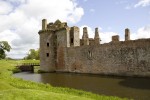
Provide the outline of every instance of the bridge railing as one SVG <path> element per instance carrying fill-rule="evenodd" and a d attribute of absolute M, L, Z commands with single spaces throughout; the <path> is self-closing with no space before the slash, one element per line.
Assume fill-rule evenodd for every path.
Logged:
<path fill-rule="evenodd" d="M 17 66 L 40 66 L 40 63 L 18 63 Z"/>

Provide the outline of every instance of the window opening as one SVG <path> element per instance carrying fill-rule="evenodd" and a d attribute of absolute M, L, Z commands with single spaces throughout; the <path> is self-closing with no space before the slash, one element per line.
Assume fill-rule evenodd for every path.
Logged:
<path fill-rule="evenodd" d="M 91 51 L 88 52 L 90 59 L 92 56 L 92 55 Z"/>
<path fill-rule="evenodd" d="M 47 47 L 49 47 L 49 43 L 47 43 Z"/>
<path fill-rule="evenodd" d="M 73 43 L 73 38 L 71 38 L 71 43 Z"/>
<path fill-rule="evenodd" d="M 46 53 L 46 56 L 49 57 L 49 53 Z"/>

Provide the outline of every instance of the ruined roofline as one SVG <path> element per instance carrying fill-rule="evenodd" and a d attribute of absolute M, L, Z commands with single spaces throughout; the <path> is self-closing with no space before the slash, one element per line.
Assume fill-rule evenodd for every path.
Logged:
<path fill-rule="evenodd" d="M 54 23 L 52 22 L 48 24 L 47 25 L 47 21 L 48 20 L 44 19 L 42 21 L 42 31 L 41 29 L 38 33 L 40 34 L 45 32 L 49 32 L 53 31 L 54 32 L 66 29 L 68 30 L 75 29 L 75 28 L 79 29 L 79 27 L 75 26 L 71 27 L 67 26 L 67 22 L 61 22 L 60 20 L 56 20 Z M 84 27 L 83 30 L 83 35 L 81 39 L 84 40 L 86 41 L 84 42 L 88 42 L 90 39 L 88 35 L 88 32 L 87 27 Z M 130 29 L 128 28 L 127 27 L 124 31 L 124 41 L 130 41 Z M 97 42 L 100 42 L 101 41 L 100 36 L 98 29 L 99 28 L 95 28 L 95 36 L 93 38 L 95 41 L 97 38 Z M 110 42 L 119 42 L 120 40 L 119 39 L 119 35 L 115 36 L 112 36 L 112 41 Z M 80 31 L 79 35 L 81 33 Z"/>

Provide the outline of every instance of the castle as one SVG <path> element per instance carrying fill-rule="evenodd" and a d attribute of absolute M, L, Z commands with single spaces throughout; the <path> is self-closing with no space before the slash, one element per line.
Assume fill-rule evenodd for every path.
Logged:
<path fill-rule="evenodd" d="M 98 74 L 111 75 L 132 76 L 143 76 L 150 77 L 150 39 L 146 39 L 130 40 L 130 31 L 129 29 L 125 29 L 125 41 L 119 41 L 119 37 L 118 35 L 114 36 L 112 36 L 112 40 L 110 43 L 100 44 L 101 38 L 100 40 L 100 35 L 98 31 L 98 28 L 95 28 L 95 35 L 93 40 L 93 38 L 89 38 L 88 35 L 87 27 L 83 27 L 83 35 L 81 40 L 79 37 L 79 28 L 75 26 L 73 27 L 69 27 L 66 22 L 62 22 L 58 20 L 56 22 L 47 24 L 47 20 L 43 18 L 42 23 L 42 30 L 39 31 L 40 41 L 40 69 L 41 71 L 50 72 L 66 72 L 87 73 Z"/>

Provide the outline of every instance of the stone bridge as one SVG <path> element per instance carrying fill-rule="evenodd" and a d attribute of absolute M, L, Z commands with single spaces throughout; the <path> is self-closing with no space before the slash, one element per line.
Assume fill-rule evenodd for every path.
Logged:
<path fill-rule="evenodd" d="M 23 72 L 34 72 L 34 66 L 40 66 L 40 64 L 38 63 L 24 63 L 20 64 L 16 65 L 18 66 L 15 66 Z"/>

